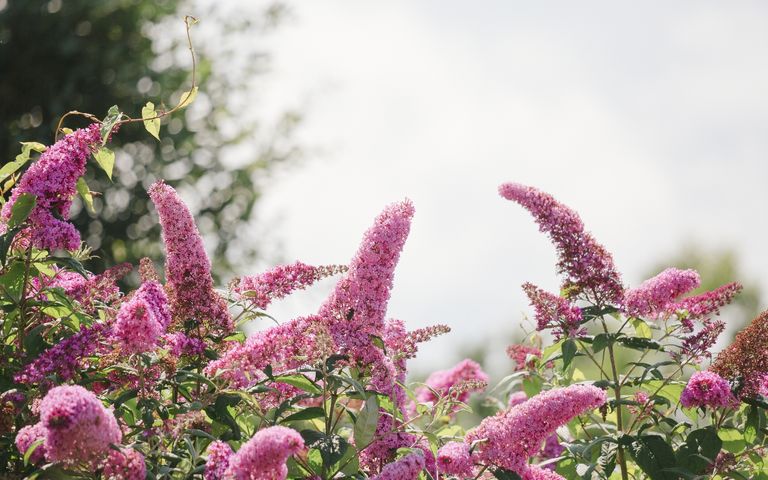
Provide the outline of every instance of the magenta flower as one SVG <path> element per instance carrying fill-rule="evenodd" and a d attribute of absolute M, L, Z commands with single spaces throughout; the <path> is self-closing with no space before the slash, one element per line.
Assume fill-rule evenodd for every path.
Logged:
<path fill-rule="evenodd" d="M 372 476 L 370 480 L 416 480 L 421 472 L 424 470 L 424 457 L 417 453 L 412 453 L 392 463 L 385 465 L 382 469 L 380 474 Z"/>
<path fill-rule="evenodd" d="M 668 268 L 654 277 L 643 282 L 640 286 L 625 293 L 623 302 L 625 310 L 630 316 L 656 318 L 661 315 L 668 312 L 670 306 L 678 297 L 699 287 L 700 283 L 700 276 L 695 270 L 681 270 L 674 268 Z"/>
<path fill-rule="evenodd" d="M 97 323 L 89 327 L 84 327 L 78 332 L 64 339 L 39 355 L 34 361 L 27 365 L 13 377 L 16 382 L 26 384 L 32 384 L 44 382 L 49 375 L 56 374 L 61 381 L 71 380 L 77 372 L 81 370 L 84 359 L 98 351 L 102 347 L 101 340 L 107 336 L 111 330 L 106 323 Z"/>
<path fill-rule="evenodd" d="M 468 433 L 465 439 L 467 443 L 483 440 L 478 446 L 476 452 L 479 459 L 488 464 L 499 466 L 520 473 L 529 458 L 537 454 L 543 443 L 556 429 L 582 413 L 603 405 L 606 401 L 605 392 L 591 385 L 573 385 L 568 387 L 555 389 L 537 395 L 527 401 L 491 417 L 485 418 L 478 427 Z"/>
<path fill-rule="evenodd" d="M 541 358 L 542 354 L 541 350 L 538 348 L 530 345 L 518 344 L 508 345 L 506 350 L 507 356 L 515 362 L 515 371 L 527 370 L 531 370 L 535 368 L 535 358 Z"/>
<path fill-rule="evenodd" d="M 620 274 L 616 271 L 611 254 L 588 233 L 584 231 L 584 226 L 577 213 L 566 206 L 558 202 L 551 196 L 534 188 L 514 183 L 507 183 L 499 186 L 499 192 L 502 197 L 517 202 L 531 213 L 539 225 L 541 231 L 548 234 L 558 250 L 559 261 L 557 266 L 560 273 L 566 276 L 563 287 L 571 296 L 582 291 L 588 298 L 600 303 L 609 302 L 617 303 L 622 299 L 623 289 Z"/>
<path fill-rule="evenodd" d="M 683 338 L 681 349 L 678 355 L 684 355 L 690 357 L 695 361 L 698 362 L 705 358 L 711 357 L 711 353 L 710 349 L 714 346 L 719 336 L 725 330 L 725 324 L 721 319 L 708 322 L 697 332 Z"/>
<path fill-rule="evenodd" d="M 113 334 L 120 342 L 120 347 L 122 351 L 129 354 L 134 353 L 141 353 L 153 350 L 157 345 L 159 339 L 163 332 L 163 328 L 156 318 L 149 303 L 140 296 L 135 296 L 130 300 L 122 304 L 116 318 Z"/>
<path fill-rule="evenodd" d="M 518 391 L 510 394 L 508 398 L 508 402 L 507 407 L 508 409 L 520 404 L 528 400 L 527 394 L 523 391 Z"/>
<path fill-rule="evenodd" d="M 739 402 L 733 394 L 731 390 L 729 382 L 713 372 L 709 371 L 698 371 L 693 374 L 685 388 L 681 394 L 680 399 L 681 405 L 687 408 L 708 406 L 713 408 L 728 407 L 735 407 L 739 405 Z"/>
<path fill-rule="evenodd" d="M 553 329 L 553 333 L 558 339 L 561 335 L 572 336 L 577 336 L 582 335 L 581 323 L 583 319 L 581 309 L 571 303 L 566 299 L 548 292 L 530 283 L 524 283 L 523 289 L 529 298 L 531 303 L 535 311 L 535 317 L 537 321 L 537 330 Z"/>
<path fill-rule="evenodd" d="M 204 341 L 198 338 L 188 336 L 181 332 L 176 332 L 164 335 L 163 340 L 166 343 L 164 347 L 168 350 L 170 354 L 176 357 L 180 357 L 183 355 L 187 355 L 191 356 L 204 354 L 206 345 Z"/>
<path fill-rule="evenodd" d="M 16 435 L 15 444 L 20 454 L 24 455 L 31 446 L 31 445 L 39 440 L 44 440 L 46 435 L 46 428 L 40 423 L 26 426 L 20 429 Z M 45 460 L 46 449 L 44 443 L 37 446 L 29 459 L 30 464 L 37 464 Z"/>
<path fill-rule="evenodd" d="M 719 314 L 719 309 L 724 306 L 730 303 L 733 299 L 744 288 L 738 283 L 732 282 L 705 293 L 683 299 L 676 303 L 669 305 L 667 309 L 669 313 L 677 313 L 682 316 L 681 320 L 688 329 L 692 328 L 692 320 L 704 318 L 711 314 Z"/>
<path fill-rule="evenodd" d="M 473 476 L 473 462 L 468 444 L 457 442 L 449 442 L 439 449 L 437 456 L 437 466 L 441 474 L 457 476 L 461 478 Z"/>
<path fill-rule="evenodd" d="M 118 450 L 110 450 L 107 462 L 102 473 L 103 480 L 144 480 L 146 477 L 146 466 L 144 456 L 136 450 L 128 448 Z"/>
<path fill-rule="evenodd" d="M 441 397 L 450 394 L 452 398 L 459 402 L 466 402 L 472 392 L 477 391 L 481 391 L 485 387 L 480 388 L 480 385 L 487 384 L 489 378 L 478 363 L 470 359 L 465 359 L 450 369 L 433 372 L 425 381 L 426 387 L 417 388 L 416 395 L 418 402 L 435 402 Z M 461 388 L 462 384 L 470 382 L 478 387 L 472 388 Z M 437 396 L 433 392 L 437 392 Z"/>
<path fill-rule="evenodd" d="M 381 337 L 384 330 L 386 309 L 394 279 L 394 272 L 399 256 L 409 232 L 414 209 L 412 203 L 407 200 L 389 206 L 377 217 L 373 226 L 367 231 L 346 275 L 338 283 L 335 289 L 320 309 L 319 314 L 329 326 L 329 330 L 340 352 L 349 354 L 356 361 L 364 365 L 374 364 L 381 356 L 376 353 L 381 351 L 372 345 L 371 336 Z"/>
<path fill-rule="evenodd" d="M 167 258 L 166 265 L 166 276 L 172 313 L 175 318 L 182 322 L 192 318 L 208 326 L 217 333 L 224 334 L 231 332 L 234 326 L 223 299 L 214 291 L 210 261 L 205 251 L 202 239 L 190 211 L 173 188 L 159 180 L 149 188 L 149 195 L 156 207 L 160 220 Z"/>
<path fill-rule="evenodd" d="M 94 123 L 85 128 L 77 130 L 67 135 L 46 150 L 35 163 L 29 167 L 13 190 L 8 202 L 3 206 L 0 219 L 7 222 L 10 217 L 13 206 L 21 194 L 31 194 L 36 196 L 37 202 L 28 219 L 30 227 L 21 233 L 19 238 L 28 238 L 32 246 L 50 251 L 59 249 L 76 250 L 80 247 L 80 235 L 72 224 L 66 221 L 76 190 L 77 179 L 85 173 L 86 163 L 95 145 L 100 144 L 101 140 L 99 125 Z"/>
<path fill-rule="evenodd" d="M 304 442 L 300 434 L 292 429 L 280 426 L 274 426 L 260 430 L 232 456 L 224 478 L 233 478 L 237 480 L 284 480 L 288 473 L 286 462 L 291 456 L 300 452 L 304 449 Z"/>
<path fill-rule="evenodd" d="M 226 443 L 218 440 L 211 443 L 208 448 L 208 457 L 205 468 L 204 476 L 204 480 L 224 480 L 229 463 L 233 453 L 232 448 Z"/>
<path fill-rule="evenodd" d="M 80 386 L 73 386 L 61 386 L 51 389 L 41 402 L 40 409 L 41 424 L 46 428 L 45 453 L 47 460 L 71 465 L 82 463 L 92 466 L 99 464 L 106 458 L 111 444 L 120 444 L 122 434 L 113 413 L 105 408 L 99 399 L 91 392 Z"/>
<path fill-rule="evenodd" d="M 539 467 L 535 465 L 526 465 L 522 467 L 520 474 L 522 480 L 565 480 L 565 478 L 551 470 L 546 468 Z"/>
<path fill-rule="evenodd" d="M 320 279 L 346 271 L 346 266 L 335 265 L 323 266 L 312 266 L 299 262 L 289 265 L 282 265 L 254 276 L 245 276 L 238 280 L 233 289 L 238 294 L 254 306 L 263 310 L 274 300 L 286 297 L 294 291 L 306 288 Z"/>

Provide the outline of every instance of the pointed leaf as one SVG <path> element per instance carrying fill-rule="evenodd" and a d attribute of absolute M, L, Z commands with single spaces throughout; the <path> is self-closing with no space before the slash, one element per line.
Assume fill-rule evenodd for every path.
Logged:
<path fill-rule="evenodd" d="M 95 213 L 93 201 L 93 197 L 84 177 L 80 177 L 78 180 L 76 185 L 78 193 L 80 194 L 87 209 L 91 213 Z"/>
<path fill-rule="evenodd" d="M 159 134 L 161 122 L 160 118 L 154 118 L 158 116 L 157 115 L 154 104 L 152 102 L 148 102 L 142 109 L 142 116 L 144 125 L 146 130 L 153 136 L 158 140 L 160 140 Z"/>
<path fill-rule="evenodd" d="M 101 147 L 94 153 L 94 157 L 98 164 L 105 172 L 110 180 L 112 179 L 112 174 L 115 161 L 115 154 L 109 149 L 105 147 Z"/>
<path fill-rule="evenodd" d="M 367 399 L 363 407 L 357 416 L 354 427 L 354 432 L 355 444 L 358 449 L 362 449 L 370 444 L 374 437 L 379 417 L 379 406 L 377 394 L 371 394 Z"/>
<path fill-rule="evenodd" d="M 195 99 L 198 92 L 198 87 L 194 87 L 191 91 L 186 91 L 181 95 L 180 99 L 179 108 L 185 108 L 191 104 Z"/>
<path fill-rule="evenodd" d="M 18 196 L 11 209 L 11 215 L 8 221 L 8 227 L 13 228 L 25 222 L 36 205 L 36 196 L 28 193 L 24 193 Z"/>
<path fill-rule="evenodd" d="M 100 132 L 102 139 L 102 145 L 105 145 L 114 127 L 121 119 L 123 114 L 116 105 L 113 105 L 108 111 L 107 115 L 103 121 L 100 128 Z"/>

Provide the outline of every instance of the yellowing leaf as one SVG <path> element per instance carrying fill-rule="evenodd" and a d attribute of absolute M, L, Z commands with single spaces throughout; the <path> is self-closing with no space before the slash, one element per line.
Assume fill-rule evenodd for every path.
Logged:
<path fill-rule="evenodd" d="M 652 332 L 650 328 L 646 322 L 640 319 L 634 318 L 631 321 L 637 335 L 642 338 L 651 339 L 652 337 Z"/>
<path fill-rule="evenodd" d="M 157 115 L 154 104 L 152 102 L 148 102 L 142 109 L 142 117 L 144 120 L 143 122 L 146 130 L 153 136 L 158 140 L 160 140 L 159 134 L 161 121 L 160 118 L 154 118 L 158 116 Z"/>
<path fill-rule="evenodd" d="M 112 151 L 105 147 L 100 147 L 94 154 L 95 159 L 99 165 L 105 172 L 110 180 L 112 179 L 112 175 L 115 159 L 115 155 Z"/>
<path fill-rule="evenodd" d="M 194 87 L 191 91 L 185 91 L 180 98 L 179 108 L 185 108 L 191 104 L 195 99 L 198 92 L 198 87 Z"/>
<path fill-rule="evenodd" d="M 93 197 L 89 188 L 84 178 L 80 177 L 78 180 L 76 185 L 77 191 L 83 199 L 85 205 L 87 209 L 90 213 L 95 213 L 93 202 Z"/>

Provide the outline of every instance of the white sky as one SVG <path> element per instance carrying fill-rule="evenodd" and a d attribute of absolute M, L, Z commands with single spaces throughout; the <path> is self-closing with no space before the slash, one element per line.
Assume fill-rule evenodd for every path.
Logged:
<path fill-rule="evenodd" d="M 765 251 L 768 166 L 768 4 L 763 2 L 657 1 L 645 2 L 401 1 L 310 1 L 293 3 L 293 16 L 265 46 L 275 57 L 267 88 L 259 92 L 268 110 L 300 105 L 308 117 L 298 139 L 310 149 L 307 161 L 272 180 L 258 209 L 257 224 L 283 243 L 283 259 L 319 264 L 348 262 L 364 232 L 384 205 L 409 196 L 418 210 L 398 269 L 389 312 L 413 328 L 436 323 L 449 323 L 454 331 L 425 348 L 414 368 L 449 367 L 465 345 L 490 341 L 498 352 L 529 308 L 519 285 L 527 280 L 555 290 L 554 250 L 524 209 L 497 196 L 496 185 L 509 180 L 538 186 L 578 211 L 596 238 L 608 247 L 629 284 L 637 284 L 643 271 L 691 239 L 704 246 L 736 247 L 748 273 L 768 285 L 768 256 Z M 277 305 L 274 314 L 283 319 L 315 311 L 330 283 Z"/>

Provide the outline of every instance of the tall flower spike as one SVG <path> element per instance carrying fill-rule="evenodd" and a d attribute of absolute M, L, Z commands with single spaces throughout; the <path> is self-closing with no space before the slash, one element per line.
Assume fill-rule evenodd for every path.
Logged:
<path fill-rule="evenodd" d="M 85 173 L 86 163 L 94 145 L 100 143 L 101 139 L 99 125 L 94 123 L 85 128 L 77 130 L 67 135 L 46 150 L 40 157 L 22 176 L 0 214 L 0 219 L 7 222 L 10 217 L 12 208 L 19 196 L 25 193 L 35 195 L 38 201 L 28 218 L 31 227 L 21 234 L 21 238 L 28 238 L 32 245 L 41 249 L 54 250 L 58 249 L 75 250 L 80 247 L 80 235 L 72 224 L 66 221 L 73 198 L 76 193 L 77 180 Z"/>
<path fill-rule="evenodd" d="M 765 377 L 768 373 L 768 325 L 768 311 L 764 311 L 756 318 L 747 327 L 737 334 L 732 344 L 727 347 L 720 352 L 711 366 L 709 370 L 731 381 L 739 379 L 742 384 L 741 389 L 737 393 L 741 398 L 753 396 L 759 394 Z"/>
<path fill-rule="evenodd" d="M 166 276 L 172 312 L 175 319 L 181 323 L 191 318 L 201 322 L 219 334 L 229 333 L 235 327 L 223 299 L 214 291 L 210 260 L 205 252 L 203 242 L 191 213 L 173 188 L 159 180 L 149 188 L 149 195 L 156 207 L 160 220 L 166 252 Z"/>
<path fill-rule="evenodd" d="M 557 249 L 559 258 L 558 269 L 566 278 L 563 286 L 566 291 L 583 292 L 594 301 L 619 303 L 623 293 L 621 278 L 615 268 L 611 254 L 588 233 L 584 231 L 583 223 L 577 214 L 566 206 L 558 202 L 550 195 L 534 188 L 514 183 L 506 183 L 499 186 L 499 192 L 502 197 L 516 202 L 528 210 L 533 215 L 541 230 L 549 235 Z"/>
<path fill-rule="evenodd" d="M 342 265 L 312 266 L 299 262 L 289 265 L 281 265 L 257 275 L 241 277 L 232 289 L 244 299 L 256 307 L 263 310 L 274 300 L 286 297 L 294 291 L 306 288 L 321 279 L 347 271 L 347 267 Z"/>
<path fill-rule="evenodd" d="M 679 313 L 685 321 L 684 323 L 688 328 L 692 328 L 691 321 L 704 318 L 711 314 L 719 314 L 720 308 L 731 303 L 736 295 L 740 293 L 743 287 L 738 282 L 733 282 L 721 286 L 711 291 L 685 298 L 668 306 L 667 309 L 669 313 Z"/>
<path fill-rule="evenodd" d="M 695 270 L 681 270 L 674 268 L 668 268 L 652 278 L 645 281 L 637 288 L 629 290 L 625 293 L 623 302 L 625 310 L 630 316 L 656 318 L 668 311 L 670 306 L 678 297 L 699 287 L 700 283 L 700 276 Z"/>
<path fill-rule="evenodd" d="M 43 399 L 40 406 L 40 420 L 46 431 L 45 445 L 46 459 L 52 462 L 61 462 L 68 465 L 83 463 L 92 467 L 101 464 L 109 452 L 111 444 L 120 444 L 122 433 L 112 412 L 106 409 L 98 398 L 91 392 L 78 385 L 54 387 Z"/>
<path fill-rule="evenodd" d="M 373 363 L 377 360 L 376 348 L 372 347 L 371 336 L 381 337 L 384 330 L 386 309 L 394 279 L 394 271 L 409 231 L 414 208 L 411 202 L 407 200 L 389 206 L 377 217 L 374 224 L 365 234 L 357 253 L 351 262 L 347 273 L 338 283 L 335 289 L 318 312 L 326 321 L 334 341 L 343 352 L 348 353 L 357 361 L 365 365 Z"/>
<path fill-rule="evenodd" d="M 537 454 L 543 442 L 561 426 L 580 414 L 600 406 L 606 402 L 605 392 L 591 385 L 573 385 L 567 387 L 550 390 L 533 397 L 527 401 L 483 420 L 478 427 L 468 433 L 464 441 L 471 444 L 476 441 L 486 440 L 478 445 L 477 454 L 479 459 L 488 464 L 499 466 L 519 473 L 523 472 L 527 459 Z"/>
<path fill-rule="evenodd" d="M 304 441 L 298 432 L 290 428 L 279 426 L 274 426 L 260 430 L 230 458 L 228 468 L 223 478 L 232 478 L 236 480 L 284 480 L 288 473 L 286 462 L 291 456 L 301 452 L 304 448 Z"/>

